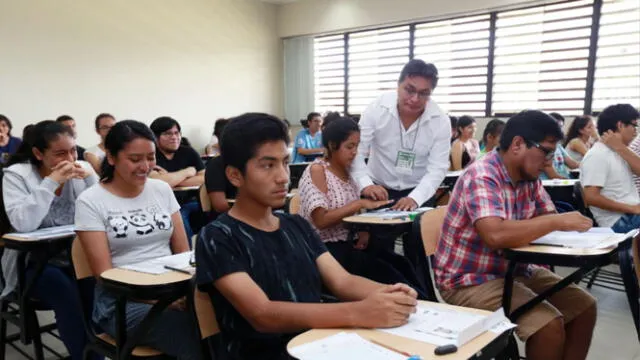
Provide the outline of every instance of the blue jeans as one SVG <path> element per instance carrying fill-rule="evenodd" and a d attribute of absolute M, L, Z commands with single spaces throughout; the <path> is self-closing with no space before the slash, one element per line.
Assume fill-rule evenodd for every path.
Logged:
<path fill-rule="evenodd" d="M 640 228 L 640 215 L 625 214 L 612 226 L 612 230 L 616 233 L 626 233 L 632 230 Z"/>
<path fill-rule="evenodd" d="M 82 316 L 80 299 L 77 286 L 74 279 L 62 268 L 52 265 L 46 265 L 43 271 L 32 290 L 32 295 L 40 301 L 45 307 L 54 311 L 55 317 L 61 340 L 62 340 L 73 360 L 82 360 L 84 348 L 88 340 L 85 331 Z M 32 268 L 27 267 L 26 274 L 26 278 L 29 279 L 34 275 Z"/>
<path fill-rule="evenodd" d="M 200 206 L 197 201 L 191 201 L 181 205 L 180 212 L 183 220 L 185 231 L 187 235 L 188 241 L 191 248 L 191 239 L 194 234 L 190 222 L 190 214 L 200 211 Z"/>

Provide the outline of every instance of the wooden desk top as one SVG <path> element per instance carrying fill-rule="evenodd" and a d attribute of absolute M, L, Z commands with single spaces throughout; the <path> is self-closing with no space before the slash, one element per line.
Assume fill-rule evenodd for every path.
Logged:
<path fill-rule="evenodd" d="M 198 191 L 200 188 L 200 186 L 185 186 L 183 187 L 175 187 L 171 190 L 176 191 Z"/>
<path fill-rule="evenodd" d="M 187 281 L 191 279 L 193 275 L 190 275 L 174 271 L 170 271 L 162 274 L 151 274 L 133 271 L 120 268 L 112 268 L 102 273 L 100 277 L 104 280 L 131 286 L 138 286 L 142 287 L 147 286 L 169 285 L 175 283 Z"/>
<path fill-rule="evenodd" d="M 601 249 L 568 248 L 568 247 L 553 246 L 541 245 L 529 245 L 531 246 L 520 247 L 522 248 L 509 249 L 510 251 L 517 252 L 533 253 L 549 255 L 558 255 L 581 256 L 598 256 L 611 253 L 613 251 L 618 247 L 612 246 L 607 248 Z"/>
<path fill-rule="evenodd" d="M 343 222 L 350 224 L 359 224 L 382 225 L 398 225 L 409 224 L 413 222 L 408 216 L 402 219 L 386 219 L 378 217 L 370 216 L 361 216 L 353 215 L 355 216 L 350 216 L 343 219 Z"/>
<path fill-rule="evenodd" d="M 468 359 L 480 351 L 499 336 L 501 334 L 495 334 L 488 331 L 477 337 L 460 348 L 456 353 L 444 356 L 438 356 L 434 355 L 435 345 L 374 330 L 364 329 L 313 329 L 297 336 L 288 343 L 287 348 L 289 350 L 296 346 L 301 345 L 336 334 L 340 332 L 354 332 L 366 339 L 370 339 L 414 355 L 420 355 L 423 360 L 432 359 L 453 360 L 464 359 Z M 475 309 L 459 307 L 441 303 L 435 303 L 420 301 L 420 303 L 429 303 L 430 306 L 434 306 L 471 312 L 485 315 L 489 315 L 491 312 Z"/>

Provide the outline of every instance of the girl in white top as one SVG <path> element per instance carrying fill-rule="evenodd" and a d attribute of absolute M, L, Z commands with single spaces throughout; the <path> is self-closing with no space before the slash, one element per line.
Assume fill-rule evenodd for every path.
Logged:
<path fill-rule="evenodd" d="M 100 175 L 102 163 L 105 157 L 105 150 L 104 143 L 106 136 L 111 128 L 115 125 L 116 121 L 112 115 L 105 113 L 97 115 L 95 122 L 95 129 L 100 138 L 100 143 L 90 148 L 86 149 L 84 157 L 92 166 L 97 173 Z"/>
<path fill-rule="evenodd" d="M 586 115 L 583 116 L 577 116 L 570 125 L 564 144 L 566 151 L 572 159 L 578 162 L 582 161 L 583 158 L 591 147 L 593 143 L 592 138 L 598 138 L 593 136 L 595 132 L 597 135 L 595 124 L 592 118 Z"/>
<path fill-rule="evenodd" d="M 85 250 L 91 269 L 96 276 L 111 268 L 145 261 L 172 254 L 188 251 L 189 247 L 177 201 L 169 185 L 165 182 L 147 177 L 155 165 L 155 140 L 153 134 L 147 126 L 137 121 L 126 120 L 116 124 L 106 136 L 105 145 L 107 154 L 101 182 L 82 194 L 76 204 L 77 210 L 75 220 L 77 234 Z M 150 346 L 179 359 L 199 359 L 201 355 L 198 337 L 196 333 L 196 323 L 190 311 L 185 311 L 185 301 L 181 299 L 170 305 L 155 322 L 151 330 L 143 337 L 141 345 Z M 93 318 L 103 331 L 114 337 L 116 332 L 115 313 L 115 297 L 98 285 L 96 289 Z M 151 304 L 129 300 L 126 308 L 127 328 L 135 328 L 151 309 Z"/>

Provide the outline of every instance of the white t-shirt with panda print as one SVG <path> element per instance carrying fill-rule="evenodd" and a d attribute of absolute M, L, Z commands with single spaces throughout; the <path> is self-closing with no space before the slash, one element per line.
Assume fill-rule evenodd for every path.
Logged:
<path fill-rule="evenodd" d="M 136 198 L 125 198 L 114 195 L 108 191 L 100 184 L 96 184 L 82 193 L 77 199 L 75 217 L 75 227 L 77 231 L 104 231 L 108 239 L 113 267 L 119 267 L 125 265 L 142 262 L 171 254 L 170 239 L 173 232 L 173 225 L 170 217 L 180 209 L 172 190 L 168 184 L 160 180 L 148 178 L 143 191 Z"/>

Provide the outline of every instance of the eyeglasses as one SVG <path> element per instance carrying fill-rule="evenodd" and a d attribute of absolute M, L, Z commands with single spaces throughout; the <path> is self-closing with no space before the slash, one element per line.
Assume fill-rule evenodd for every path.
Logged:
<path fill-rule="evenodd" d="M 536 142 L 531 141 L 529 140 L 525 140 L 528 145 L 535 147 L 543 152 L 545 160 L 547 161 L 553 159 L 555 151 L 555 149 L 550 149 L 543 146 Z"/>
<path fill-rule="evenodd" d="M 431 93 L 431 91 L 429 90 L 425 90 L 419 91 L 411 86 L 405 86 L 403 89 L 409 97 L 412 97 L 416 95 L 421 99 L 428 99 Z"/>
<path fill-rule="evenodd" d="M 161 136 L 166 137 L 170 137 L 174 136 L 181 137 L 181 133 L 178 131 L 169 131 L 161 133 Z"/>

